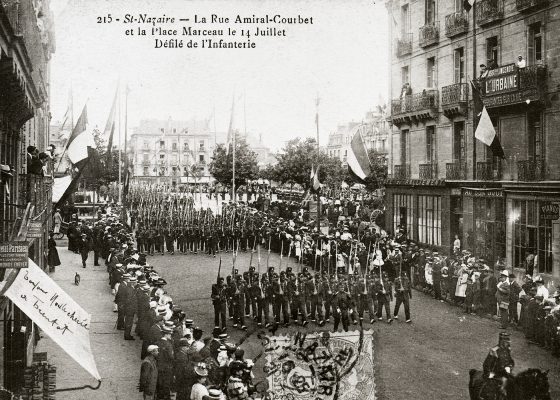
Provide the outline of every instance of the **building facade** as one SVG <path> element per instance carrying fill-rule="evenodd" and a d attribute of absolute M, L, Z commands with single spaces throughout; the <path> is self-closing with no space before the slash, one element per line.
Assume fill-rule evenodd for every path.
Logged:
<path fill-rule="evenodd" d="M 219 134 L 210 131 L 209 121 L 176 121 L 169 119 L 167 120 L 143 120 L 133 131 L 128 149 L 129 157 L 133 164 L 133 175 L 136 182 L 176 185 L 185 184 L 202 184 L 212 182 L 208 167 L 217 142 L 223 141 Z"/>
<path fill-rule="evenodd" d="M 29 256 L 40 268 L 46 269 L 47 234 L 51 227 L 52 195 L 52 177 L 37 173 L 32 173 L 28 160 L 27 146 L 35 146 L 39 152 L 45 152 L 49 143 L 50 103 L 49 62 L 55 46 L 51 14 L 48 1 L 18 0 L 3 0 L 0 4 L 0 164 L 11 167 L 11 173 L 2 173 L 0 188 L 2 199 L 0 203 L 0 243 L 14 240 L 24 212 L 28 204 L 34 207 L 30 217 L 41 226 L 42 236 L 26 237 Z M 16 392 L 23 386 L 23 368 L 30 364 L 34 347 L 34 324 L 5 297 L 0 296 L 0 345 L 0 386 Z M 0 269 L 1 278 L 0 287 L 4 286 L 5 269 Z M 48 165 L 47 175 L 52 171 L 52 165 Z"/>
<path fill-rule="evenodd" d="M 560 194 L 560 137 L 557 133 L 560 126 L 559 67 L 560 2 L 551 0 L 478 0 L 469 12 L 463 10 L 463 0 L 394 0 L 386 2 L 390 23 L 390 94 L 391 98 L 390 179 L 387 186 L 387 229 L 393 231 L 399 226 L 405 227 L 411 239 L 449 252 L 455 235 L 460 237 L 463 247 L 492 262 L 499 257 L 505 258 L 508 266 L 524 272 L 528 254 L 537 255 L 536 269 L 552 285 L 560 276 L 560 221 L 558 214 Z M 469 82 L 473 77 L 505 152 L 504 160 L 496 157 L 490 148 L 474 138 L 472 90 Z"/>

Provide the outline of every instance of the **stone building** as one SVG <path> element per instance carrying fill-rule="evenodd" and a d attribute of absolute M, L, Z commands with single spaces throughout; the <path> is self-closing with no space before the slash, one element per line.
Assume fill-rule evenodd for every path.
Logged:
<path fill-rule="evenodd" d="M 138 127 L 134 128 L 128 148 L 129 157 L 133 165 L 133 174 L 135 182 L 141 182 L 157 184 L 169 184 L 174 186 L 180 184 L 201 184 L 208 183 L 212 180 L 208 167 L 216 144 L 224 141 L 222 134 L 217 134 L 209 129 L 209 121 L 176 121 L 171 119 L 165 120 L 142 120 Z"/>
<path fill-rule="evenodd" d="M 27 146 L 35 146 L 39 152 L 45 152 L 49 143 L 50 103 L 49 62 L 55 46 L 51 14 L 48 1 L 18 0 L 2 0 L 0 4 L 0 165 L 11 167 L 11 172 L 1 174 L 0 193 L 0 245 L 14 240 L 27 204 L 35 207 L 30 216 L 41 227 L 25 240 L 29 256 L 41 268 L 46 269 L 47 235 L 51 227 L 52 195 L 52 179 L 49 175 L 53 167 L 47 163 L 45 177 L 36 164 L 31 168 L 27 151 Z M 3 322 L 0 329 L 0 386 L 16 392 L 23 386 L 23 369 L 32 361 L 29 356 L 34 348 L 35 338 L 35 325 L 6 297 L 0 296 L 0 318 Z M 5 269 L 0 268 L 0 289 L 4 286 Z"/>
<path fill-rule="evenodd" d="M 560 2 L 545 0 L 477 0 L 472 10 L 464 12 L 462 0 L 390 0 L 386 2 L 390 25 L 390 86 L 392 131 L 390 137 L 390 179 L 387 186 L 388 215 L 386 220 L 391 231 L 402 225 L 412 239 L 445 251 L 450 251 L 455 233 L 461 238 L 463 247 L 492 262 L 504 256 L 508 266 L 523 270 L 528 254 L 538 255 L 537 271 L 545 276 L 552 285 L 560 275 L 560 220 L 557 213 L 560 200 L 560 137 L 557 133 L 560 123 L 559 70 L 560 52 Z M 482 97 L 505 153 L 505 160 L 494 156 L 490 148 L 474 138 L 471 82 L 473 78 L 482 91 Z M 482 63 L 488 68 L 485 73 L 481 68 Z"/>

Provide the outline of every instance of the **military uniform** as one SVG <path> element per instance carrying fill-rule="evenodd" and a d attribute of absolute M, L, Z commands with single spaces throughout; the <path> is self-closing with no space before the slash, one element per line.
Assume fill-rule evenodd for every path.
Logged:
<path fill-rule="evenodd" d="M 214 308 L 214 323 L 215 327 L 221 327 L 224 331 L 226 327 L 226 304 L 227 292 L 226 288 L 223 284 L 223 278 L 219 278 L 219 283 L 212 285 L 212 291 L 211 295 L 212 301 Z"/>

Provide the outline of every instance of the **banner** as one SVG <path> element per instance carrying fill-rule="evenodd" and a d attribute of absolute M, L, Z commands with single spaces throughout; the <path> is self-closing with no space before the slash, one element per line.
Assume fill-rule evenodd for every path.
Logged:
<path fill-rule="evenodd" d="M 304 400 L 376 400 L 374 373 L 374 349 L 373 330 L 335 333 L 327 332 L 313 333 L 299 332 L 295 334 L 269 337 L 261 336 L 266 355 L 266 364 L 264 368 L 268 382 L 268 390 L 263 397 L 269 400 L 283 399 Z"/>
<path fill-rule="evenodd" d="M 4 294 L 18 307 L 70 356 L 97 380 L 101 380 L 91 349 L 89 334 L 90 330 L 91 316 L 84 310 L 47 275 L 29 258 L 29 268 L 21 270 L 13 283 Z"/>

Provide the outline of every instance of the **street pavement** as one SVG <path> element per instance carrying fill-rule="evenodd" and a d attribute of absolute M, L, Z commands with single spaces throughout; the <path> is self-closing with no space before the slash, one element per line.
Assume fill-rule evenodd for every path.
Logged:
<path fill-rule="evenodd" d="M 122 331 L 116 331 L 116 313 L 112 312 L 112 297 L 108 282 L 108 276 L 103 260 L 100 267 L 93 267 L 93 253 L 90 253 L 86 269 L 82 268 L 80 255 L 70 252 L 66 248 L 57 247 L 62 265 L 56 268 L 56 272 L 50 274 L 51 278 L 92 316 L 90 336 L 92 350 L 103 382 L 98 390 L 84 389 L 57 393 L 57 399 L 70 400 L 131 400 L 143 398 L 137 389 L 139 378 L 141 340 L 124 341 Z M 97 382 L 58 346 L 45 335 L 39 342 L 36 352 L 48 352 L 48 362 L 57 366 L 56 389 L 80 387 L 86 385 L 96 386 Z M 81 281 L 79 286 L 74 285 L 74 277 L 76 272 L 80 273 Z M 60 240 L 57 245 L 63 246 L 65 241 Z"/>
<path fill-rule="evenodd" d="M 468 371 L 472 368 L 480 369 L 489 348 L 495 345 L 498 339 L 499 325 L 493 320 L 465 314 L 459 308 L 436 301 L 429 296 L 413 290 L 412 309 L 412 323 L 406 325 L 402 308 L 399 320 L 390 325 L 379 321 L 372 325 L 364 324 L 365 329 L 372 328 L 376 333 L 376 382 L 378 398 L 391 400 L 418 399 L 468 399 Z M 112 299 L 104 266 L 93 268 L 91 258 L 86 269 L 81 268 L 79 256 L 59 247 L 62 264 L 52 276 L 79 304 L 92 314 L 92 346 L 103 382 L 100 389 L 61 393 L 63 399 L 134 399 L 141 398 L 136 388 L 138 380 L 140 363 L 140 341 L 124 341 L 122 332 L 115 329 L 116 314 L 112 313 Z M 201 254 L 149 256 L 148 261 L 168 283 L 166 288 L 176 304 L 182 307 L 186 314 L 209 335 L 214 325 L 210 291 L 218 272 L 219 258 Z M 512 329 L 512 351 L 516 364 L 515 373 L 531 367 L 550 369 L 551 398 L 560 398 L 560 362 L 547 351 L 534 345 L 527 344 L 521 332 Z M 73 387 L 96 382 L 48 338 L 40 340 L 38 351 L 48 351 L 50 362 L 58 366 L 57 387 Z M 236 343 L 242 342 L 248 358 L 259 358 L 254 369 L 257 381 L 264 379 L 262 349 L 257 334 L 266 332 L 247 320 L 248 332 L 229 328 L 230 341 Z M 221 276 L 231 274 L 232 260 L 231 253 L 222 253 Z M 239 252 L 235 266 L 243 273 L 249 266 L 250 254 Z M 279 270 L 280 258 L 272 253 L 268 264 Z M 332 322 L 321 328 L 309 323 L 307 331 L 332 329 Z M 280 328 L 277 333 L 295 332 L 298 328 L 292 324 L 289 328 Z M 79 288 L 73 284 L 76 270 L 82 276 Z M 263 253 L 261 272 L 266 271 L 266 252 Z M 256 253 L 253 258 L 253 265 L 257 267 Z M 282 270 L 288 265 L 284 257 Z"/>

